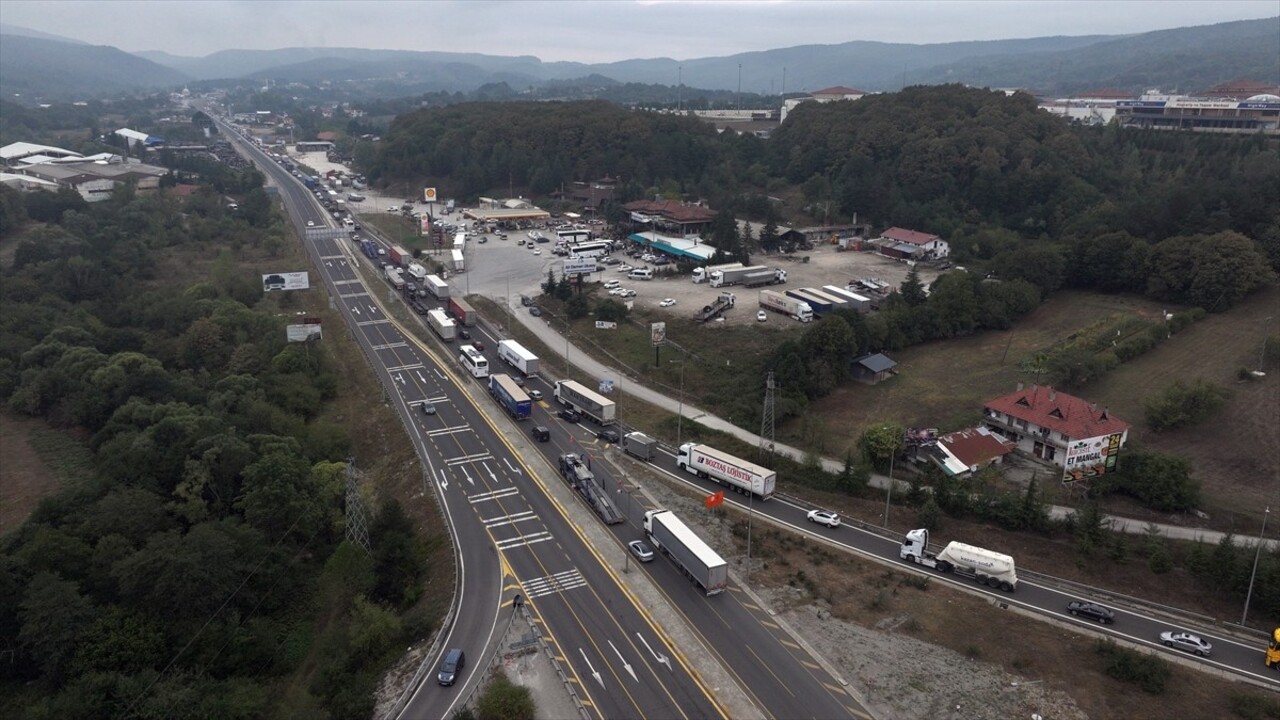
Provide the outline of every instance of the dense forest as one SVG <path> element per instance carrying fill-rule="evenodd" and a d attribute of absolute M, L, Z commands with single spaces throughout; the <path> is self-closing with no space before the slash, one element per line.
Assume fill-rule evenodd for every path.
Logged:
<path fill-rule="evenodd" d="M 25 525 L 5 536 L 0 547 L 0 630 L 6 662 L 0 664 L 0 703 L 10 716 L 37 718 L 141 718 L 369 717 L 377 670 L 399 654 L 405 638 L 421 636 L 426 619 L 402 612 L 419 596 L 423 551 L 405 514 L 393 503 L 382 506 L 369 528 L 377 546 L 372 557 L 343 542 L 343 477 L 351 443 L 345 429 L 321 417 L 340 384 L 324 353 L 306 344 L 286 343 L 283 323 L 289 295 L 264 295 L 258 275 L 242 258 L 269 258 L 284 239 L 284 228 L 259 186 L 241 200 L 266 212 L 229 211 L 221 194 L 208 187 L 184 201 L 164 192 L 139 198 L 122 188 L 112 200 L 88 206 L 74 192 L 19 194 L 0 187 L 4 232 L 25 232 L 0 280 L 0 397 L 11 410 L 82 437 L 92 455 L 91 470 L 42 503 Z M 205 279 L 174 271 L 192 252 L 215 260 Z"/>

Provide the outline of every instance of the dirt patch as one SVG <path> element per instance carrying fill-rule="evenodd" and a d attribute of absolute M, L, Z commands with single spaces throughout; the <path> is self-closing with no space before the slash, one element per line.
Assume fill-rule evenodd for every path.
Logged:
<path fill-rule="evenodd" d="M 3 461 L 0 465 L 0 536 L 4 536 L 25 522 L 41 500 L 57 492 L 62 486 L 62 478 L 42 460 L 32 443 L 33 434 L 50 431 L 39 420 L 17 417 L 6 411 L 0 413 L 0 457 Z"/>

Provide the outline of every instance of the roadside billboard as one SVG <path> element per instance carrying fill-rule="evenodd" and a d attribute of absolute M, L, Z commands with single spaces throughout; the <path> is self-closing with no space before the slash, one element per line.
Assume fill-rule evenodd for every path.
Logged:
<path fill-rule="evenodd" d="M 597 263 L 595 258 L 566 258 L 563 262 L 563 272 L 564 276 L 589 274 L 597 272 Z"/>
<path fill-rule="evenodd" d="M 1109 435 L 1069 442 L 1064 459 L 1064 483 L 1068 483 L 1100 476 L 1115 471 L 1119 452 L 1123 438 L 1123 433 L 1115 433 Z"/>
<path fill-rule="evenodd" d="M 290 290 L 301 290 L 310 289 L 308 272 L 285 272 L 266 274 L 262 275 L 262 279 L 264 292 Z"/>
<path fill-rule="evenodd" d="M 665 344 L 666 333 L 665 322 L 656 322 L 651 324 L 651 344 L 656 347 Z"/>
<path fill-rule="evenodd" d="M 320 340 L 322 337 L 322 331 L 321 324 L 317 318 L 313 323 L 309 321 L 305 324 L 289 324 L 286 329 L 288 342 L 306 342 L 314 340 Z"/>
<path fill-rule="evenodd" d="M 424 202 L 429 203 L 434 203 L 437 199 L 437 193 L 436 188 L 432 187 L 424 188 L 423 198 L 424 196 Z"/>

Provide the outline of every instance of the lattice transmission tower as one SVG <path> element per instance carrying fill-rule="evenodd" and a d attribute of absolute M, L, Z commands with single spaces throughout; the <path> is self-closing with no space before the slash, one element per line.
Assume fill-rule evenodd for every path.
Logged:
<path fill-rule="evenodd" d="M 349 457 L 346 464 L 345 479 L 346 494 L 345 499 L 346 539 L 364 550 L 367 554 L 371 554 L 371 547 L 368 534 L 367 513 L 358 489 L 358 471 L 355 465 L 353 457 Z"/>

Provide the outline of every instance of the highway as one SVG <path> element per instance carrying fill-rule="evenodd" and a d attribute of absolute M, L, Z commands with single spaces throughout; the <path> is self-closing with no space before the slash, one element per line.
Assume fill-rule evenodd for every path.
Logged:
<path fill-rule="evenodd" d="M 485 666 L 501 613 L 509 613 L 515 593 L 523 591 L 528 607 L 547 630 L 545 636 L 591 717 L 713 718 L 727 716 L 650 618 L 638 609 L 607 564 L 590 550 L 568 518 L 538 487 L 539 480 L 482 407 L 473 403 L 462 384 L 470 382 L 446 353 L 445 360 L 406 334 L 383 311 L 363 283 L 346 233 L 331 229 L 327 217 L 304 188 L 259 149 L 222 128 L 277 183 L 292 219 L 305 231 L 306 248 L 353 335 L 374 366 L 423 463 L 424 483 L 433 485 L 459 554 L 459 584 L 452 623 L 427 666 L 433 667 L 444 650 L 456 646 L 468 651 L 472 669 Z M 466 698 L 481 674 L 465 671 L 459 683 L 447 688 L 437 686 L 431 673 L 415 691 L 401 717 L 434 718 L 451 716 L 460 698 Z M 428 400 L 438 409 L 435 415 L 424 415 L 419 408 Z"/>

